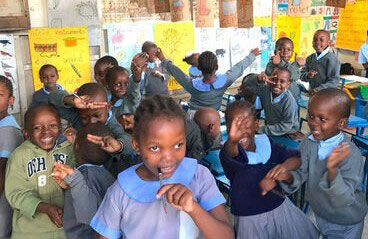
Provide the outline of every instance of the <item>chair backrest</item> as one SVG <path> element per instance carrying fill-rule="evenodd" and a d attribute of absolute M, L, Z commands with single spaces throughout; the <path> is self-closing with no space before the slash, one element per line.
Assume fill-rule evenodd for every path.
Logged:
<path fill-rule="evenodd" d="M 211 166 L 212 172 L 215 176 L 219 176 L 224 175 L 224 171 L 219 157 L 220 150 L 213 150 L 211 151 L 210 151 L 204 156 L 203 161 L 208 162 Z"/>
<path fill-rule="evenodd" d="M 362 178 L 361 186 L 363 191 L 366 191 L 366 198 L 368 198 L 368 193 L 366 190 L 367 185 L 368 167 L 368 159 L 367 161 L 368 153 L 368 138 L 361 137 L 357 136 L 352 136 L 352 140 L 355 144 L 360 150 L 363 157 L 365 158 L 364 169 L 363 180 Z"/>

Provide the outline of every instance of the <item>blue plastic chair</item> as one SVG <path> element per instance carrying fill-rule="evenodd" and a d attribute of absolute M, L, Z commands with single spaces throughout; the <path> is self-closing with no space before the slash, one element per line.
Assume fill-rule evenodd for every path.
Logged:
<path fill-rule="evenodd" d="M 284 136 L 270 136 L 271 139 L 275 142 L 280 144 L 284 146 L 288 149 L 298 150 L 299 148 L 299 142 L 292 140 L 291 139 Z"/>
<path fill-rule="evenodd" d="M 360 150 L 362 154 L 363 157 L 365 157 L 364 172 L 363 179 L 361 184 L 362 190 L 366 192 L 366 199 L 368 203 L 367 179 L 368 175 L 368 159 L 367 161 L 368 153 L 368 137 L 364 137 L 354 136 L 353 135 L 352 140 L 357 146 Z"/>

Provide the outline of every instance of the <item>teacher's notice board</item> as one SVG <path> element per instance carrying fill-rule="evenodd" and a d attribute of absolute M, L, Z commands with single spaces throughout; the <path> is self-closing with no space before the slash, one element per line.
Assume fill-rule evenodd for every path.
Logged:
<path fill-rule="evenodd" d="M 39 71 L 42 65 L 47 64 L 53 65 L 57 68 L 59 77 L 58 83 L 66 90 L 72 92 L 83 84 L 91 81 L 90 64 L 88 41 L 88 33 L 86 27 L 81 27 L 79 28 L 53 28 L 33 29 L 29 30 L 29 40 L 32 65 L 32 70 L 34 82 L 34 89 L 37 90 L 43 87 L 39 77 Z"/>

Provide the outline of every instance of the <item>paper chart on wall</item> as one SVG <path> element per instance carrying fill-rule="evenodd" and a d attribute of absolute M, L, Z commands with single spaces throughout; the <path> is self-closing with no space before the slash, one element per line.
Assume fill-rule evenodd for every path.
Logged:
<path fill-rule="evenodd" d="M 89 44 L 91 46 L 96 46 L 100 45 L 101 41 L 101 23 L 100 18 L 98 12 L 97 4 L 97 0 L 48 0 L 48 15 L 49 27 L 79 27 L 84 26 L 88 28 Z"/>
<path fill-rule="evenodd" d="M 124 67 L 130 71 L 130 67 L 131 61 L 135 54 L 141 52 L 141 48 L 142 44 L 146 41 L 154 41 L 153 28 L 153 22 L 136 22 L 138 23 L 110 24 L 106 25 L 108 45 L 108 54 L 116 58 L 120 66 Z"/>
<path fill-rule="evenodd" d="M 13 94 L 15 98 L 15 102 L 13 106 L 13 109 L 8 112 L 10 113 L 18 113 L 20 110 L 20 104 L 18 82 L 17 72 L 16 65 L 16 58 L 15 53 L 14 38 L 12 34 L 0 34 L 0 75 L 2 75 L 6 77 L 12 82 L 13 88 Z"/>
<path fill-rule="evenodd" d="M 324 21 L 322 16 L 312 16 L 308 17 L 303 17 L 301 20 L 301 33 L 300 38 L 301 36 L 300 43 L 300 56 L 304 57 L 305 58 L 311 54 L 315 51 L 313 47 L 313 38 L 315 31 L 320 30 L 318 29 L 323 29 Z"/>
<path fill-rule="evenodd" d="M 254 21 L 254 25 L 257 26 L 267 27 L 271 27 L 272 23 L 271 19 L 272 13 L 272 0 L 253 0 L 253 5 Z"/>

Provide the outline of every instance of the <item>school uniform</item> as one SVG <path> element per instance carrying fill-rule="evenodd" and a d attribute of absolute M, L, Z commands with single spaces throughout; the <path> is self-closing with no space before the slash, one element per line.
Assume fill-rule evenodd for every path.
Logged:
<path fill-rule="evenodd" d="M 0 132 L 1 138 L 0 143 L 0 160 L 2 160 L 1 158 L 5 158 L 9 159 L 11 154 L 13 150 L 17 147 L 23 142 L 23 138 L 20 127 L 12 115 L 9 115 L 0 120 Z M 0 238 L 10 238 L 12 225 L 12 216 L 13 212 L 5 196 L 4 191 L 0 195 Z"/>
<path fill-rule="evenodd" d="M 358 58 L 358 63 L 361 64 L 367 64 L 368 62 L 368 43 L 366 43 L 361 46 Z M 366 76 L 368 79 L 368 70 L 366 69 L 365 68 L 366 72 Z"/>
<path fill-rule="evenodd" d="M 143 74 L 142 80 L 141 82 L 142 90 L 142 94 L 146 97 L 152 96 L 156 94 L 163 95 L 167 95 L 169 94 L 168 87 L 168 81 L 170 77 L 170 73 L 169 75 L 166 70 L 161 65 L 160 61 L 155 61 L 157 62 L 149 62 L 147 66 L 146 70 Z M 153 74 L 156 70 L 164 74 L 164 77 L 156 76 Z"/>
<path fill-rule="evenodd" d="M 189 102 L 189 106 L 191 110 L 197 110 L 204 107 L 211 107 L 216 110 L 220 110 L 223 95 L 227 89 L 229 87 L 240 77 L 241 77 L 245 69 L 251 65 L 254 61 L 256 57 L 254 54 L 251 53 L 241 61 L 235 65 L 229 70 L 224 74 L 216 74 L 216 81 L 210 84 L 203 83 L 203 77 L 199 78 L 193 80 L 183 72 L 169 60 L 165 58 L 162 62 L 162 65 L 176 80 L 187 92 L 191 94 L 191 97 Z"/>
<path fill-rule="evenodd" d="M 29 140 L 27 140 L 16 149 L 13 152 L 7 165 L 5 183 L 5 195 L 14 211 L 13 216 L 13 224 L 12 239 L 21 239 L 25 238 L 30 239 L 36 238 L 49 239 L 61 239 L 65 238 L 64 228 L 58 228 L 49 218 L 47 214 L 36 212 L 37 206 L 42 202 L 48 203 L 63 208 L 64 202 L 64 194 L 62 189 L 55 182 L 51 176 L 54 162 L 58 162 L 75 167 L 75 161 L 72 144 L 68 141 L 58 144 L 52 150 L 48 152 L 40 148 Z"/>
<path fill-rule="evenodd" d="M 67 238 L 72 239 L 89 239 L 98 238 L 98 234 L 89 226 L 90 222 L 102 201 L 107 190 L 115 181 L 114 177 L 101 165 L 83 164 L 78 167 L 73 174 L 67 176 L 63 179 L 69 186 L 65 193 L 65 200 L 63 214 L 63 224 Z"/>
<path fill-rule="evenodd" d="M 134 114 L 141 100 L 141 96 L 140 89 L 139 90 L 140 83 L 135 81 L 132 77 L 130 77 L 128 86 L 127 91 L 123 98 L 119 99 L 112 105 L 111 110 L 116 119 L 119 120 L 120 116 L 124 114 Z M 111 94 L 112 93 L 108 94 L 108 101 L 112 102 L 111 101 L 111 97 L 112 98 Z"/>
<path fill-rule="evenodd" d="M 244 149 L 238 144 L 239 155 L 235 157 L 230 157 L 224 149 L 221 150 L 220 155 L 221 162 L 226 176 L 230 181 L 232 189 L 230 193 L 231 201 L 231 212 L 235 217 L 235 224 L 236 238 L 241 239 L 250 238 L 254 239 L 273 238 L 318 238 L 317 230 L 305 215 L 291 203 L 289 199 L 281 194 L 281 189 L 279 185 L 275 186 L 274 191 L 269 191 L 266 195 L 262 196 L 259 184 L 269 171 L 277 165 L 283 163 L 289 158 L 299 156 L 299 152 L 294 150 L 289 150 L 279 144 L 275 143 L 264 134 L 259 135 L 255 135 L 255 144 L 256 148 L 255 152 L 249 152 Z"/>
<path fill-rule="evenodd" d="M 288 192 L 294 192 L 305 182 L 307 182 L 306 191 L 307 199 L 316 217 L 318 226 L 322 233 L 329 238 L 360 238 L 363 228 L 364 218 L 367 212 L 367 208 L 365 194 L 362 190 L 361 185 L 364 167 L 364 161 L 362 160 L 360 151 L 341 131 L 338 135 L 324 141 L 316 141 L 312 135 L 304 139 L 300 145 L 302 163 L 299 169 L 292 172 L 293 180 L 292 184 L 281 183 L 281 187 Z M 328 171 L 326 165 L 326 159 L 335 147 L 346 141 L 350 146 L 351 153 L 339 164 L 336 177 L 330 184 L 327 178 Z"/>
<path fill-rule="evenodd" d="M 32 101 L 30 105 L 30 108 L 37 106 L 37 105 L 48 104 L 48 97 L 50 93 L 45 87 L 44 87 L 39 90 L 35 92 L 34 93 L 32 97 Z M 57 89 L 59 90 L 63 90 L 62 86 L 58 84 L 56 84 Z"/>
<path fill-rule="evenodd" d="M 291 63 L 283 60 L 281 60 L 281 62 L 276 66 L 271 62 L 268 63 L 265 70 L 266 75 L 271 76 L 275 68 L 285 68 L 289 70 L 291 74 L 290 77 L 290 83 L 289 90 L 297 101 L 300 97 L 300 90 L 297 82 L 300 78 L 301 74 L 299 67 L 300 68 L 299 64 L 296 62 Z"/>
<path fill-rule="evenodd" d="M 339 83 L 340 77 L 340 63 L 339 59 L 335 56 L 333 52 L 331 52 L 329 47 L 322 52 L 318 55 L 314 53 L 310 55 L 306 58 L 306 63 L 304 67 L 301 72 L 301 80 L 304 81 L 309 82 L 310 89 L 314 89 L 318 91 L 322 89 L 329 88 L 336 88 Z M 308 72 L 313 70 L 318 73 L 310 80 L 307 76 Z"/>
<path fill-rule="evenodd" d="M 200 129 L 194 121 L 190 119 L 186 119 L 186 152 L 185 156 L 189 158 L 194 158 L 198 160 L 202 159 L 205 153 L 202 142 L 201 137 L 201 131 Z"/>
<path fill-rule="evenodd" d="M 64 97 L 68 96 L 68 93 L 65 91 L 55 91 L 49 94 L 49 100 L 50 104 L 54 105 L 58 111 L 61 118 L 62 118 L 69 122 L 74 129 L 78 130 L 83 127 L 78 110 L 75 108 L 64 104 Z M 130 139 L 130 135 L 124 131 L 121 125 L 120 125 L 115 117 L 114 118 L 111 111 L 110 111 L 107 119 L 105 124 L 106 124 L 113 134 L 115 138 L 123 143 L 124 147 L 120 155 L 126 156 L 130 155 L 131 152 L 134 151 L 131 145 Z"/>
<path fill-rule="evenodd" d="M 165 212 L 162 200 L 155 197 L 160 187 L 159 181 L 143 181 L 136 173 L 136 169 L 141 165 L 139 164 L 128 169 L 119 174 L 118 180 L 109 188 L 101 205 L 90 224 L 99 234 L 112 239 L 117 238 L 124 238 L 128 239 L 132 238 L 149 239 L 156 238 L 165 239 L 188 238 L 198 238 L 194 236 L 198 233 L 192 220 L 187 214 L 172 207 L 165 201 L 167 209 L 167 214 Z M 225 199 L 218 189 L 214 179 L 208 169 L 201 165 L 197 164 L 197 160 L 189 158 L 184 158 L 174 173 L 170 178 L 163 180 L 163 184 L 174 184 L 179 183 L 185 185 L 193 194 L 193 198 L 204 210 L 209 211 L 224 203 Z M 193 230 L 183 230 L 188 227 Z M 191 222 L 193 227 L 188 226 Z M 193 234 L 189 235 L 191 231 Z"/>
<path fill-rule="evenodd" d="M 254 84 L 249 84 L 248 89 L 255 93 L 258 97 L 259 95 L 265 114 L 265 126 L 259 130 L 268 135 L 278 136 L 295 133 L 299 130 L 299 121 L 298 106 L 296 101 L 288 89 L 275 98 L 272 95 L 271 89 L 269 85 L 254 82 Z"/>

